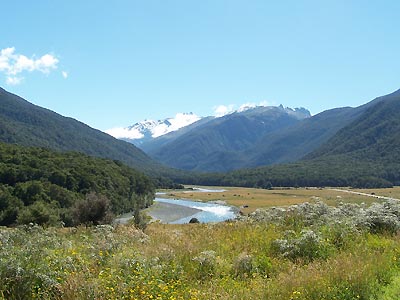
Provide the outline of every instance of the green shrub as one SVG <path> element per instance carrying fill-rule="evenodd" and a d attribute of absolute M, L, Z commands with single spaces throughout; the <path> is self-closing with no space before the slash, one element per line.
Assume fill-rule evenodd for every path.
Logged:
<path fill-rule="evenodd" d="M 237 258 L 234 263 L 233 266 L 233 272 L 234 276 L 242 278 L 245 278 L 249 277 L 252 273 L 254 269 L 254 260 L 252 256 L 246 253 L 241 253 Z"/>
<path fill-rule="evenodd" d="M 391 283 L 383 288 L 380 295 L 377 300 L 396 300 L 400 299 L 400 276 L 396 276 Z"/>
<path fill-rule="evenodd" d="M 197 256 L 192 259 L 195 263 L 197 278 L 202 279 L 210 278 L 214 275 L 216 264 L 216 252 L 212 250 L 208 250 L 202 252 Z"/>
<path fill-rule="evenodd" d="M 76 225 L 83 224 L 89 225 L 110 224 L 113 220 L 113 216 L 109 199 L 105 196 L 92 192 L 87 194 L 85 199 L 77 202 L 75 206 L 72 211 L 74 217 L 74 221 Z"/>
<path fill-rule="evenodd" d="M 32 205 L 24 207 L 20 212 L 17 219 L 18 224 L 29 224 L 31 223 L 40 225 L 53 226 L 59 226 L 61 223 L 58 209 L 55 204 L 48 203 L 43 201 L 35 201 Z"/>
<path fill-rule="evenodd" d="M 298 236 L 294 231 L 287 231 L 285 239 L 279 239 L 275 240 L 272 244 L 272 250 L 276 253 L 293 261 L 301 260 L 308 263 L 318 258 L 327 258 L 329 254 L 329 247 L 322 240 L 319 233 L 317 233 L 312 230 L 308 229 L 303 229 Z"/>

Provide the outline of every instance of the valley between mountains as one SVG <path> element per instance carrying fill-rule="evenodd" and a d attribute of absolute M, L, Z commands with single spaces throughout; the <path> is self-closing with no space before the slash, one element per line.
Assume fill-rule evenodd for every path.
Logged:
<path fill-rule="evenodd" d="M 0 285 L 0 299 L 176 299 L 185 300 L 234 299 L 379 300 L 398 299 L 400 276 L 400 190 L 400 145 L 400 90 L 373 100 L 359 107 L 344 107 L 325 111 L 313 116 L 304 108 L 286 108 L 282 106 L 251 107 L 219 117 L 199 117 L 194 114 L 181 114 L 167 120 L 140 122 L 119 132 L 127 135 L 118 139 L 78 121 L 33 104 L 0 88 Z M 229 212 L 234 216 L 223 222 L 201 223 L 196 217 L 201 205 L 209 210 Z M 155 191 L 162 192 L 167 203 L 154 205 Z M 177 205 L 176 198 L 196 201 L 185 209 Z M 199 185 L 219 187 L 201 189 L 203 193 L 196 193 Z M 194 224 L 165 224 L 190 220 Z"/>

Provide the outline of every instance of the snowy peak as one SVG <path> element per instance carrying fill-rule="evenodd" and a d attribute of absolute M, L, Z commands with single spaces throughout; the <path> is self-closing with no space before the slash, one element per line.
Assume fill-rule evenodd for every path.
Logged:
<path fill-rule="evenodd" d="M 296 116 L 295 117 L 300 120 L 311 117 L 311 115 L 310 111 L 302 107 L 293 109 L 288 107 L 287 107 L 283 109 L 290 115 Z"/>
<path fill-rule="evenodd" d="M 175 131 L 181 128 L 189 125 L 201 119 L 201 118 L 196 115 L 192 113 L 177 113 L 175 117 L 157 121 L 151 120 L 145 120 L 137 123 L 131 126 L 124 128 L 114 128 L 108 130 L 105 132 L 119 139 L 134 140 L 138 140 L 139 144 L 144 141 L 164 135 L 170 132 Z"/>
<path fill-rule="evenodd" d="M 189 125 L 201 119 L 201 118 L 196 115 L 192 113 L 179 113 L 173 118 L 169 118 L 162 121 L 158 121 L 159 123 L 151 129 L 153 139 L 154 138 L 161 136 L 170 132 L 175 131 L 181 128 Z"/>
<path fill-rule="evenodd" d="M 302 107 L 293 109 L 289 107 L 284 107 L 282 104 L 278 106 L 269 106 L 266 102 L 262 102 L 259 104 L 252 103 L 248 103 L 242 104 L 237 110 L 233 105 L 227 106 L 220 106 L 216 108 L 215 113 L 215 117 L 220 118 L 218 117 L 223 117 L 228 115 L 240 113 L 256 113 L 262 111 L 275 110 L 279 110 L 288 114 L 300 120 L 302 119 L 311 117 L 311 113 L 306 109 Z"/>

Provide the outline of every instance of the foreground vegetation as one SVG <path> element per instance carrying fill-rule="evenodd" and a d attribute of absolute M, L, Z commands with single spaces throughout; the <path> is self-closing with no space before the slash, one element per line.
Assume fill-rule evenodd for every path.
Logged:
<path fill-rule="evenodd" d="M 344 204 L 332 207 L 319 203 L 258 210 L 241 220 L 216 224 L 165 225 L 157 223 L 151 224 L 143 232 L 130 225 L 65 228 L 43 228 L 35 225 L 0 229 L 0 297 L 7 299 L 268 299 L 316 299 L 337 299 L 341 300 L 360 299 L 398 299 L 400 292 L 399 284 L 400 278 L 400 204 L 396 201 L 385 201 L 368 207 L 355 204 Z"/>

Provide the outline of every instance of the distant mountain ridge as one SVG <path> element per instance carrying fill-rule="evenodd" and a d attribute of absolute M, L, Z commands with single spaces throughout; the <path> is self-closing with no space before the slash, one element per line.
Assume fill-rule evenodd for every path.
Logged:
<path fill-rule="evenodd" d="M 238 152 L 244 151 L 255 145 L 264 134 L 287 127 L 304 119 L 310 117 L 310 112 L 303 108 L 295 108 L 297 109 L 286 108 L 281 105 L 277 107 L 273 106 L 265 106 L 253 107 L 242 111 L 238 111 L 218 118 L 211 118 L 206 122 L 200 120 L 201 124 L 197 122 L 186 128 L 181 129 L 167 140 L 167 134 L 164 138 L 162 143 L 156 144 L 160 138 L 150 142 L 142 146 L 150 156 L 172 167 L 186 170 L 199 171 L 226 171 L 230 170 L 234 167 L 243 163 L 244 157 L 237 156 Z"/>

